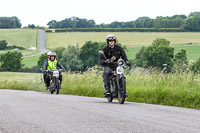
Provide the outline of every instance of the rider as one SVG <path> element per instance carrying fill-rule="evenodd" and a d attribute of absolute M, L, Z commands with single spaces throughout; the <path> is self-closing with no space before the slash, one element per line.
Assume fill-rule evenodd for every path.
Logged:
<path fill-rule="evenodd" d="M 47 62 L 48 62 L 50 58 L 51 51 L 50 50 L 47 54 L 47 59 L 44 60 L 44 65 L 46 61 Z M 46 74 L 48 73 L 44 72 L 43 75 L 44 81 L 46 84 L 45 80 Z"/>
<path fill-rule="evenodd" d="M 47 90 L 50 84 L 50 76 L 47 72 L 46 74 L 46 70 L 59 69 L 64 69 L 62 70 L 66 71 L 64 67 L 61 65 L 60 60 L 59 62 L 56 58 L 56 53 L 54 52 L 50 52 L 52 53 L 49 53 L 50 58 L 46 60 L 45 61 L 43 67 L 45 78 L 44 76 L 44 81 L 46 85 L 46 88 Z M 62 76 L 60 72 L 59 75 L 60 85 L 62 82 Z"/>
<path fill-rule="evenodd" d="M 106 38 L 107 43 L 108 45 L 101 50 L 105 53 L 106 58 L 103 56 L 100 57 L 100 62 L 102 66 L 103 64 L 104 70 L 103 76 L 104 84 L 106 90 L 104 94 L 110 94 L 109 81 L 109 77 L 111 73 L 113 68 L 116 68 L 116 63 L 112 63 L 115 62 L 117 62 L 120 58 L 120 57 L 125 61 L 128 66 L 131 66 L 131 64 L 128 60 L 126 54 L 123 49 L 123 48 L 118 45 L 116 45 L 116 38 L 114 34 L 108 34 Z M 111 61 L 112 60 L 114 61 Z"/>

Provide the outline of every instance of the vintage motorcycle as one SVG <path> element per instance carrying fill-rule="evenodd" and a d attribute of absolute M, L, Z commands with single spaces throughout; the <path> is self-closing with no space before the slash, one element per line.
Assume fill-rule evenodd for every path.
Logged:
<path fill-rule="evenodd" d="M 57 93 L 55 94 L 59 94 L 59 90 L 61 87 L 61 86 L 60 82 L 59 77 L 62 71 L 63 73 L 63 70 L 61 69 L 57 70 L 59 69 L 55 69 L 51 70 L 45 70 L 45 73 L 46 71 L 48 75 L 49 73 L 50 81 L 50 86 L 48 87 L 51 95 L 52 94 L 55 92 Z"/>
<path fill-rule="evenodd" d="M 116 62 L 117 67 L 115 68 L 113 68 L 112 73 L 109 78 L 110 79 L 109 84 L 109 85 L 111 92 L 110 94 L 105 94 L 105 97 L 107 97 L 108 102 L 112 102 L 113 100 L 113 98 L 117 98 L 120 104 L 123 104 L 125 101 L 126 97 L 128 97 L 128 94 L 126 92 L 126 82 L 125 73 L 123 68 L 125 65 L 125 61 L 123 59 L 119 59 L 117 63 Z M 99 51 L 99 55 L 103 55 L 105 59 L 107 59 L 106 56 L 105 56 L 103 51 Z M 115 60 L 111 58 L 111 63 L 112 61 L 113 60 Z"/>

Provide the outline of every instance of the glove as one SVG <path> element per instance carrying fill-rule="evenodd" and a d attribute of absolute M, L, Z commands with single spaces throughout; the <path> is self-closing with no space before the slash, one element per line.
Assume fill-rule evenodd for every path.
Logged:
<path fill-rule="evenodd" d="M 110 59 L 106 59 L 108 60 L 104 60 L 106 61 L 104 62 L 108 64 L 112 62 L 111 61 Z"/>
<path fill-rule="evenodd" d="M 129 66 L 131 66 L 131 63 L 128 61 L 126 61 L 126 64 Z"/>

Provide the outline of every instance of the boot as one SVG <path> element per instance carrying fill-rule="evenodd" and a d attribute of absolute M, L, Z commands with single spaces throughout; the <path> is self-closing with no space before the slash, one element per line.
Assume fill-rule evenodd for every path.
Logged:
<path fill-rule="evenodd" d="M 105 84 L 105 88 L 106 92 L 105 90 L 104 95 L 109 94 L 110 94 L 110 89 L 108 85 L 108 83 Z"/>

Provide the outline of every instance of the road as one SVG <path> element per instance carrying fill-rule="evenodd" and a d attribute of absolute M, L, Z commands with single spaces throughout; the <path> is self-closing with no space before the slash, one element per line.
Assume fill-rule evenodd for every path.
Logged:
<path fill-rule="evenodd" d="M 96 98 L 65 95 L 51 95 L 47 93 L 34 92 L 30 91 L 2 90 L 0 90 L 0 133 L 121 133 L 132 133 L 136 132 L 159 133 L 167 132 L 180 133 L 200 133 L 200 110 L 182 108 L 165 106 L 146 104 L 125 102 L 123 105 L 119 104 L 115 101 L 112 103 L 107 103 L 106 98 Z"/>
<path fill-rule="evenodd" d="M 40 55 L 47 52 L 48 51 L 45 47 L 45 31 L 40 29 L 39 32 L 40 30 L 40 39 L 39 43 L 40 47 L 40 53 L 28 56 L 22 57 L 23 58 L 28 58 Z"/>

